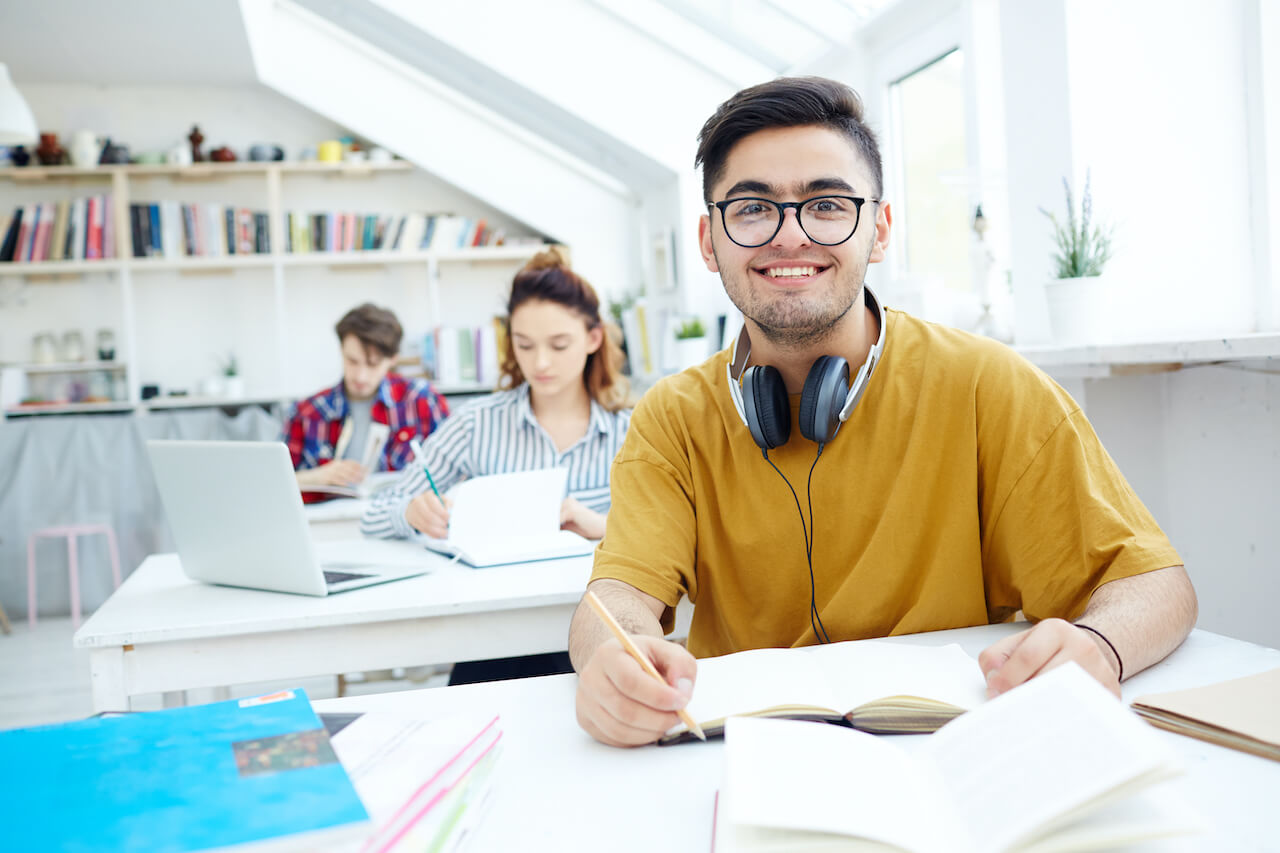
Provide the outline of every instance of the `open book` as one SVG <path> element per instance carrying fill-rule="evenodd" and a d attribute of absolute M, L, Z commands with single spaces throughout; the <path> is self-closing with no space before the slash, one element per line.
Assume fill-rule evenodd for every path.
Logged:
<path fill-rule="evenodd" d="M 937 647 L 864 640 L 788 649 L 760 649 L 700 660 L 693 695 L 687 709 L 709 737 L 721 734 L 728 716 L 759 716 L 831 722 L 875 733 L 929 733 L 985 700 L 986 684 L 978 663 L 955 644 Z M 695 739 L 682 724 L 668 732 L 658 743 L 664 745 Z"/>
<path fill-rule="evenodd" d="M 724 780 L 716 807 L 714 849 L 717 853 L 749 851 L 884 850 L 951 853 L 1107 849 L 1145 839 L 1197 831 L 1202 825 L 1167 785 L 1146 790 L 1180 771 L 1166 743 L 1074 663 L 1068 663 L 994 699 L 906 749 L 887 740 L 851 730 L 780 720 L 732 718 L 726 734 Z"/>
<path fill-rule="evenodd" d="M 352 485 L 331 485 L 323 484 L 303 485 L 299 487 L 301 492 L 331 495 L 331 496 L 359 499 L 367 499 L 377 492 L 389 487 L 398 482 L 403 475 L 402 471 L 387 471 L 385 472 L 373 472 L 367 475 L 362 482 Z"/>
<path fill-rule="evenodd" d="M 586 555 L 593 553 L 595 543 L 573 532 L 560 529 L 560 509 L 567 492 L 568 468 L 550 468 L 530 471 L 476 477 L 459 483 L 447 492 L 453 501 L 447 539 L 421 537 L 420 541 L 433 550 L 456 556 L 475 567 Z"/>
<path fill-rule="evenodd" d="M 1132 708 L 1153 725 L 1188 736 L 1280 761 L 1280 672 L 1278 668 L 1250 676 L 1184 690 L 1141 696 L 1132 703 Z"/>

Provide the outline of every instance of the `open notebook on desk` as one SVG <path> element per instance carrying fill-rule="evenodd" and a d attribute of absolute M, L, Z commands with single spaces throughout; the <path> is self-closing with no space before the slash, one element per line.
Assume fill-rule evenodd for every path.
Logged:
<path fill-rule="evenodd" d="M 572 532 L 560 529 L 560 509 L 567 492 L 568 470 L 563 467 L 477 477 L 459 483 L 447 492 L 453 501 L 449 523 L 449 536 L 445 540 L 421 536 L 421 541 L 430 549 L 454 556 L 475 567 L 586 555 L 592 553 L 596 543 Z"/>

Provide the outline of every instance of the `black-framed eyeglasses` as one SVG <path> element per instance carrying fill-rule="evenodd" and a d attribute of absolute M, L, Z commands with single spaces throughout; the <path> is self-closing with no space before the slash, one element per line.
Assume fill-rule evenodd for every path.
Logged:
<path fill-rule="evenodd" d="M 812 242 L 828 246 L 839 245 L 852 237 L 859 223 L 861 207 L 867 202 L 878 203 L 878 199 L 839 195 L 824 195 L 797 202 L 779 202 L 763 198 L 747 197 L 707 203 L 720 211 L 725 232 L 734 243 L 745 248 L 755 248 L 769 243 L 781 229 L 787 208 L 794 208 L 800 227 Z"/>

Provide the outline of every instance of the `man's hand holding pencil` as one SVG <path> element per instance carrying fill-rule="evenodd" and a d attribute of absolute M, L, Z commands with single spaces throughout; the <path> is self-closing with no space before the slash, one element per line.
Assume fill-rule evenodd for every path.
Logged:
<path fill-rule="evenodd" d="M 696 660 L 682 646 L 654 636 L 626 633 L 592 591 L 588 591 L 583 598 L 614 636 L 599 646 L 581 672 L 576 704 L 579 724 L 597 740 L 612 746 L 634 746 L 653 743 L 669 729 L 683 722 L 701 738 L 703 734 L 697 724 L 683 709 L 691 696 L 696 675 Z"/>

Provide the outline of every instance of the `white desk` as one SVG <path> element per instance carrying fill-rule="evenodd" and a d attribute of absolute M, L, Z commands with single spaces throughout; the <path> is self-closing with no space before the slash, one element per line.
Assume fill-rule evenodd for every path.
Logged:
<path fill-rule="evenodd" d="M 185 578 L 176 554 L 153 555 L 146 560 L 75 633 L 74 646 L 89 649 L 95 710 L 128 710 L 129 696 L 272 680 L 560 651 L 565 649 L 571 615 L 588 581 L 592 560 L 590 556 L 473 570 L 408 542 L 364 541 L 321 543 L 319 550 L 324 559 L 355 559 L 392 565 L 430 566 L 431 574 L 321 598 L 206 585 Z"/>
<path fill-rule="evenodd" d="M 521 680 L 334 699 L 315 703 L 318 712 L 382 711 L 436 717 L 467 711 L 499 712 L 502 721 L 504 752 L 499 762 L 493 800 L 469 850 L 628 851 L 706 851 L 710 849 L 713 799 L 720 782 L 723 742 L 693 743 L 667 748 L 614 749 L 596 743 L 576 725 L 574 709 L 575 674 Z M 1133 847 L 1143 851 L 1274 851 L 1280 843 L 1280 814 L 1275 797 L 1280 790 L 1280 763 L 1165 732 L 1158 732 L 1184 759 L 1188 773 L 1175 782 L 1212 825 L 1207 835 Z M 1280 652 L 1197 630 L 1171 658 L 1125 683 L 1126 701 L 1144 693 L 1194 686 L 1280 666 Z M 957 641 L 974 657 L 993 640 L 1026 626 L 998 625 L 895 638 L 904 642 L 938 644 Z M 917 736 L 901 736 L 895 740 L 909 748 Z M 999 804 L 992 804 L 991 820 L 999 818 Z"/>

